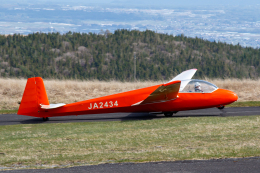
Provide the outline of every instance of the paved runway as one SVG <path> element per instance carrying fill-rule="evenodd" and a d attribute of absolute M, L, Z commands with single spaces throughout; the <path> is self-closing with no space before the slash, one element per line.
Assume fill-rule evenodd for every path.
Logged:
<path fill-rule="evenodd" d="M 24 124 L 28 124 L 51 123 L 61 123 L 78 122 L 82 122 L 105 121 L 116 121 L 139 120 L 147 120 L 152 119 L 165 118 L 163 114 L 159 114 L 155 115 L 156 114 L 140 113 L 114 113 L 110 114 L 101 114 L 85 115 L 73 116 L 53 117 L 49 118 L 49 121 L 44 121 L 40 118 L 31 117 L 27 116 L 23 116 L 14 114 L 6 114 L 0 115 L 0 125 L 7 125 Z M 187 111 L 183 111 L 179 112 L 171 118 L 186 117 L 211 116 L 241 116 L 260 115 L 260 107 L 240 107 L 238 108 L 226 108 L 222 110 L 215 108 L 197 110 Z"/>
<path fill-rule="evenodd" d="M 56 169 L 40 169 L 22 170 L 2 171 L 5 173 L 28 173 L 26 172 L 35 173 L 67 173 L 71 172 L 76 173 L 86 172 L 101 173 L 122 173 L 120 172 L 129 173 L 179 173 L 233 173 L 231 172 L 240 173 L 248 173 L 246 172 L 255 173 L 259 173 L 260 169 L 260 157 L 255 157 L 253 158 L 227 159 L 209 160 L 190 160 L 184 161 L 166 162 L 132 163 L 107 164 L 96 165 L 90 166 L 81 166 L 68 168 Z"/>

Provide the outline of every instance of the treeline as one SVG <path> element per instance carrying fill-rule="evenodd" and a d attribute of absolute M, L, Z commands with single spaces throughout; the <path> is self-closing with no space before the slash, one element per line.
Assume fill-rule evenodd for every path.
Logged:
<path fill-rule="evenodd" d="M 65 34 L 55 33 L 35 33 L 25 36 L 17 34 L 5 36 L 0 34 L 0 77 L 20 77 L 27 78 L 35 76 L 40 76 L 44 78 L 95 79 L 104 80 L 108 80 L 112 79 L 124 81 L 130 81 L 134 79 L 134 56 L 136 56 L 136 77 L 140 80 L 156 80 L 169 79 L 183 71 L 192 68 L 198 68 L 195 78 L 202 78 L 206 77 L 213 78 L 257 78 L 260 74 L 260 49 L 256 49 L 249 47 L 243 48 L 239 44 L 234 45 L 218 42 L 212 42 L 198 38 L 190 38 L 183 35 L 177 36 L 156 33 L 148 30 L 143 32 L 135 30 L 131 31 L 127 30 L 117 30 L 113 34 L 106 31 L 101 34 L 85 33 L 75 33 L 69 32 Z"/>

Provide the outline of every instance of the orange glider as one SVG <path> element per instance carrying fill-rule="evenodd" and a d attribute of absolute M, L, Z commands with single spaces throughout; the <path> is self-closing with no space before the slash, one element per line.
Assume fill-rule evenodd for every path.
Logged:
<path fill-rule="evenodd" d="M 44 120 L 48 120 L 48 117 L 74 115 L 110 113 L 123 112 L 139 112 L 160 113 L 164 113 L 165 116 L 171 116 L 179 111 L 217 107 L 221 110 L 226 105 L 237 101 L 238 97 L 234 92 L 224 89 L 220 89 L 216 86 L 206 81 L 201 80 L 191 79 L 195 73 L 197 69 L 192 69 L 183 72 L 167 83 L 130 91 L 112 95 L 97 98 L 73 103 L 67 104 L 62 103 L 54 104 L 49 103 L 47 95 L 42 78 L 38 77 L 29 78 L 27 82 L 21 103 L 18 112 L 19 115 L 25 115 L 29 116 L 40 117 Z"/>

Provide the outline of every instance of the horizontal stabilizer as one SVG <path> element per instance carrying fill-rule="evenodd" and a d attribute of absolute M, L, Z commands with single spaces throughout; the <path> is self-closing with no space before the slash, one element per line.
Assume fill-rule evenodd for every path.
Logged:
<path fill-rule="evenodd" d="M 131 106 L 146 104 L 151 103 L 155 103 L 164 102 L 176 99 L 178 94 L 181 83 L 181 81 L 177 80 L 178 81 L 173 81 L 166 84 L 164 84 L 159 87 L 144 100 L 140 102 L 134 104 Z"/>
<path fill-rule="evenodd" d="M 59 103 L 57 104 L 53 104 L 45 105 L 41 105 L 41 109 L 53 109 L 57 108 L 62 107 L 67 104 L 62 103 Z"/>

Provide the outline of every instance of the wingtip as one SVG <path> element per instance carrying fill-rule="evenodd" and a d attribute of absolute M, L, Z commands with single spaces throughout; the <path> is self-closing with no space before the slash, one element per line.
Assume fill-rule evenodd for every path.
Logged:
<path fill-rule="evenodd" d="M 197 72 L 197 69 L 195 68 L 191 69 L 189 69 L 182 72 L 179 74 L 189 71 L 196 70 Z"/>
<path fill-rule="evenodd" d="M 182 72 L 182 73 L 179 74 L 170 81 L 169 82 L 176 80 L 184 80 L 191 79 L 194 75 L 196 73 L 197 69 L 193 68 L 195 69 L 190 69 Z"/>

